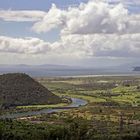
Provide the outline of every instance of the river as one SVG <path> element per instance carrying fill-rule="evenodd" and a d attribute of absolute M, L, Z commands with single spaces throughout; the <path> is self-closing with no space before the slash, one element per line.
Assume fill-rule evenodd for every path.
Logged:
<path fill-rule="evenodd" d="M 85 100 L 77 98 L 70 98 L 72 99 L 72 103 L 69 105 L 63 108 L 63 107 L 55 109 L 43 109 L 35 111 L 31 111 L 19 113 L 15 113 L 5 114 L 0 116 L 0 119 L 13 119 L 25 117 L 39 115 L 43 114 L 47 114 L 55 112 L 63 111 L 74 108 L 78 108 L 78 107 L 86 105 L 88 102 Z"/>

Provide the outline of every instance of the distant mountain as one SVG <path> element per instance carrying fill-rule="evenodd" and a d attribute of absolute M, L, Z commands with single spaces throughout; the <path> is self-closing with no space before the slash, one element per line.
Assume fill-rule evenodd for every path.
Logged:
<path fill-rule="evenodd" d="M 8 74 L 0 75 L 0 102 L 1 106 L 7 107 L 11 106 L 24 105 L 41 104 L 55 104 L 61 102 L 61 99 L 57 96 L 52 93 L 46 88 L 36 81 L 27 75 L 25 74 L 17 73 L 13 73 L 15 74 Z"/>
<path fill-rule="evenodd" d="M 71 76 L 88 75 L 98 75 L 115 74 L 123 74 L 132 73 L 133 71 L 133 64 L 129 64 L 117 66 L 110 66 L 102 67 L 98 67 L 95 65 L 93 65 L 86 67 L 86 65 L 82 66 L 77 66 L 59 65 L 48 64 L 40 65 L 31 65 L 20 64 L 16 65 L 0 65 L 0 74 L 9 73 L 26 73 L 31 76 L 36 77 L 41 77 L 48 76 L 46 77 L 64 76 Z"/>
<path fill-rule="evenodd" d="M 57 71 L 71 69 L 75 68 L 74 67 L 63 65 L 53 65 L 49 64 L 39 65 L 30 65 L 21 64 L 17 65 L 0 65 L 0 74 L 9 73 L 26 73 L 31 76 L 42 76 L 46 75 L 47 72 L 48 74 L 49 76 L 52 72 Z"/>
<path fill-rule="evenodd" d="M 140 71 L 140 67 L 134 67 L 134 70 L 132 71 Z"/>
<path fill-rule="evenodd" d="M 39 68 L 52 69 L 64 69 L 71 68 L 71 66 L 61 65 L 54 65 L 50 64 L 36 65 L 28 65 L 22 64 L 19 64 L 15 65 L 0 65 L 0 69 L 3 68 L 8 68 L 17 69 L 22 68 L 26 69 L 33 68 Z"/>

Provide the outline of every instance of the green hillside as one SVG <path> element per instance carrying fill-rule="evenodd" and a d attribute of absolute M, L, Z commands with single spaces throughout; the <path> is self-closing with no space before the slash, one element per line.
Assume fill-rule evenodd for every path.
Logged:
<path fill-rule="evenodd" d="M 17 73 L 13 73 L 15 74 L 8 74 L 0 75 L 0 102 L 1 106 L 5 108 L 6 107 L 21 105 L 25 105 L 42 104 L 55 104 L 61 102 L 61 99 L 57 96 L 55 95 L 46 88 L 36 81 L 27 75 L 25 74 Z"/>

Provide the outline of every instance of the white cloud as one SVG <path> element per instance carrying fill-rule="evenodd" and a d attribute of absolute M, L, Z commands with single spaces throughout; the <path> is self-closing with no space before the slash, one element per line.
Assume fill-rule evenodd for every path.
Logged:
<path fill-rule="evenodd" d="M 73 53 L 77 53 L 77 55 L 85 57 L 105 57 L 103 56 L 110 57 L 140 57 L 140 34 L 132 34 L 120 35 L 120 36 L 113 34 L 115 35 L 101 35 L 97 34 L 95 35 L 82 35 L 84 36 L 78 35 L 72 35 L 64 36 L 62 39 L 63 44 L 68 51 L 70 49 Z M 65 50 L 64 48 L 63 50 Z M 72 55 L 72 52 L 71 53 Z"/>
<path fill-rule="evenodd" d="M 140 19 L 140 15 L 135 16 L 135 15 L 130 14 L 126 8 L 121 4 L 118 4 L 113 6 L 108 3 L 99 1 L 94 1 L 92 0 L 85 4 L 81 3 L 79 7 L 71 8 L 67 10 L 62 10 L 53 5 L 49 12 L 44 16 L 43 20 L 41 20 L 37 22 L 33 25 L 33 30 L 38 33 L 42 32 L 46 32 L 54 28 L 61 28 L 61 32 L 65 34 L 92 34 L 99 33 L 110 34 L 117 33 L 121 34 L 130 33 L 139 33 L 140 31 L 140 22 L 136 19 Z"/>
<path fill-rule="evenodd" d="M 64 16 L 62 12 L 59 8 L 58 10 L 54 4 L 53 3 L 52 7 L 48 13 L 46 13 L 42 20 L 34 24 L 34 26 L 32 28 L 33 30 L 39 33 L 41 32 L 45 32 L 49 31 L 54 28 L 56 28 L 62 25 L 63 25 L 63 24 L 65 21 L 65 14 Z"/>
<path fill-rule="evenodd" d="M 18 22 L 29 21 L 36 21 L 40 20 L 44 17 L 46 13 L 42 11 L 38 11 L 30 10 L 31 11 L 27 10 L 15 10 L 17 11 L 10 10 L 6 11 L 8 10 L 0 10 L 0 19 L 4 20 L 5 21 L 14 21 Z"/>
<path fill-rule="evenodd" d="M 125 1 L 126 0 L 114 0 L 116 1 L 108 0 L 90 0 L 90 1 L 86 3 L 82 3 L 78 6 L 74 8 L 69 7 L 69 8 L 64 10 L 57 8 L 54 3 L 48 12 L 29 10 L 20 10 L 16 11 L 8 10 L 9 11 L 4 10 L 0 10 L 0 19 L 7 21 L 16 21 L 20 22 L 27 21 L 32 21 L 36 22 L 33 25 L 32 30 L 38 33 L 45 32 L 47 32 L 55 28 L 61 29 L 61 33 L 68 34 L 94 34 L 98 33 L 111 34 L 116 33 L 120 34 L 131 33 L 140 33 L 140 14 L 134 15 L 136 14 L 129 13 L 128 9 L 124 6 L 129 5 L 136 3 L 140 3 L 139 2 L 135 0 L 133 2 L 129 0 Z M 113 5 L 108 2 L 112 2 L 117 3 Z"/>
<path fill-rule="evenodd" d="M 54 4 L 49 12 L 35 11 L 0 11 L 0 18 L 6 21 L 35 21 L 32 28 L 36 33 L 47 32 L 55 28 L 59 28 L 61 32 L 60 36 L 60 40 L 52 43 L 36 38 L 31 37 L 29 38 L 15 38 L 3 36 L 0 36 L 0 53 L 26 54 L 31 54 L 36 56 L 36 54 L 43 56 L 53 61 L 55 57 L 64 59 L 74 59 L 81 58 L 79 59 L 92 58 L 129 58 L 140 58 L 140 14 L 133 14 L 129 13 L 127 9 L 121 4 L 117 4 L 111 5 L 105 2 L 96 0 L 97 1 L 91 0 L 86 4 L 81 3 L 79 7 L 71 8 L 66 10 L 58 9 Z"/>
<path fill-rule="evenodd" d="M 120 3 L 122 3 L 125 7 L 132 6 L 139 6 L 140 5 L 140 1 L 139 0 L 93 0 L 95 1 L 100 1 L 107 2 L 111 4 L 115 4 L 113 5 Z M 94 1 L 92 0 L 90 0 L 92 1 Z"/>
<path fill-rule="evenodd" d="M 119 36 L 115 34 L 113 35 L 102 35 L 96 34 L 94 35 L 82 35 L 84 36 L 78 35 L 72 35 L 62 36 L 60 41 L 52 43 L 46 42 L 40 39 L 36 38 L 12 38 L 8 37 L 0 36 L 0 52 L 4 52 L 22 54 L 42 54 L 53 57 L 59 56 L 60 57 L 66 57 L 81 58 L 104 57 L 133 57 L 140 57 L 140 34 L 131 34 L 121 35 Z"/>
<path fill-rule="evenodd" d="M 37 38 L 14 38 L 2 36 L 0 36 L 0 52 L 16 53 L 30 54 L 34 54 L 47 53 L 50 49 L 50 44 L 44 41 Z"/>

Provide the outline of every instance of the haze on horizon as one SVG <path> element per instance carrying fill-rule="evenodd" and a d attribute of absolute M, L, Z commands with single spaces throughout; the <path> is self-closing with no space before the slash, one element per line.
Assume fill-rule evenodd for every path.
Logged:
<path fill-rule="evenodd" d="M 140 0 L 68 0 L 70 1 L 62 0 L 61 1 L 55 0 L 39 0 L 41 1 L 27 0 L 22 1 L 16 0 L 13 1 L 9 0 L 0 1 L 0 64 L 32 64 L 36 65 L 45 64 L 76 65 L 81 66 L 89 66 L 93 65 L 98 67 L 103 66 L 113 66 L 131 64 L 139 64 L 140 54 Z"/>

